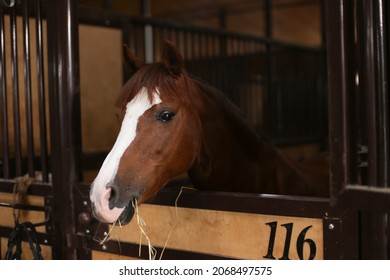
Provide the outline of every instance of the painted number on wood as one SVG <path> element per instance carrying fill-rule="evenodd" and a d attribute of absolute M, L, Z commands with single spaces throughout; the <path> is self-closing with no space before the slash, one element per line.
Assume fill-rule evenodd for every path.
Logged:
<path fill-rule="evenodd" d="M 263 257 L 267 259 L 277 259 L 274 255 L 274 251 L 275 239 L 277 230 L 282 230 L 281 228 L 285 229 L 284 247 L 282 256 L 278 256 L 280 260 L 289 260 L 290 247 L 292 239 L 294 227 L 294 223 L 288 223 L 282 224 L 278 228 L 278 224 L 275 220 L 275 222 L 270 222 L 265 224 L 270 228 L 269 242 L 268 247 L 267 254 Z M 309 260 L 314 259 L 316 255 L 317 249 L 316 243 L 311 239 L 306 237 L 307 232 L 313 227 L 311 225 L 304 228 L 298 235 L 297 240 L 292 240 L 295 242 L 297 254 L 300 259 L 304 259 L 304 246 L 307 245 L 309 246 Z"/>

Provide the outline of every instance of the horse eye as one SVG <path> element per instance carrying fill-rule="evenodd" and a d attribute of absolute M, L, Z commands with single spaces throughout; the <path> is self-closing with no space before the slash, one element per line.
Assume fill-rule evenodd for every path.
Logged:
<path fill-rule="evenodd" d="M 168 122 L 172 120 L 175 115 L 176 114 L 172 112 L 167 110 L 163 110 L 165 111 L 160 112 L 157 117 L 157 119 L 163 122 Z"/>

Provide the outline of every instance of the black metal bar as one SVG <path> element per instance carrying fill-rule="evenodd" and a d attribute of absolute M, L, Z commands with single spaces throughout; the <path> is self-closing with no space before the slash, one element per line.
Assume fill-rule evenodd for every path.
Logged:
<path fill-rule="evenodd" d="M 75 220 L 72 200 L 73 196 L 72 185 L 82 179 L 81 158 L 81 130 L 80 101 L 79 54 L 77 15 L 77 1 L 73 0 L 59 0 L 46 2 L 48 12 L 47 17 L 48 61 L 49 69 L 50 124 L 51 132 L 52 156 L 53 208 L 56 241 L 54 245 L 54 259 L 77 259 L 76 249 L 68 247 L 69 238 L 75 234 Z"/>
<path fill-rule="evenodd" d="M 34 177 L 34 146 L 33 123 L 32 106 L 31 83 L 31 78 L 30 55 L 30 38 L 29 23 L 28 4 L 27 0 L 22 2 L 23 34 L 23 43 L 24 65 L 24 83 L 25 97 L 26 119 L 26 130 L 27 152 L 27 161 L 28 173 L 30 177 Z"/>
<path fill-rule="evenodd" d="M 189 33 L 186 29 L 183 34 L 183 41 L 184 51 L 183 53 L 185 60 L 189 60 L 189 53 L 190 49 L 188 39 Z"/>
<path fill-rule="evenodd" d="M 271 43 L 275 45 L 300 49 L 311 52 L 317 48 L 281 41 L 276 39 L 271 39 L 247 34 L 216 29 L 193 26 L 184 26 L 180 23 L 176 23 L 155 18 L 148 18 L 132 16 L 113 12 L 102 12 L 102 11 L 84 8 L 80 8 L 80 22 L 83 23 L 107 26 L 106 21 L 109 18 L 109 27 L 115 27 L 120 28 L 125 20 L 138 25 L 151 25 L 154 27 L 161 27 L 170 30 L 182 30 L 183 28 L 187 28 L 196 33 L 209 34 L 213 36 L 218 36 L 223 35 L 228 36 L 231 38 L 251 41 L 252 40 L 265 43 Z"/>
<path fill-rule="evenodd" d="M 390 20 L 386 16 L 386 3 L 382 0 L 374 1 L 374 9 L 376 21 L 375 24 L 375 51 L 377 55 L 376 58 L 376 77 L 377 91 L 378 128 L 378 145 L 379 151 L 377 161 L 378 159 L 378 179 L 379 177 L 378 185 L 383 186 L 390 187 L 390 149 L 389 144 L 390 135 L 389 131 L 390 127 L 389 114 L 389 83 L 388 68 L 389 64 L 388 59 L 388 48 L 387 50 L 389 26 L 386 21 Z"/>
<path fill-rule="evenodd" d="M 356 166 L 353 157 L 356 143 L 351 140 L 354 134 L 351 119 L 355 116 L 353 103 L 353 92 L 355 88 L 355 74 L 354 57 L 355 57 L 353 44 L 354 40 L 353 23 L 354 16 L 353 11 L 353 1 L 345 0 L 339 1 L 326 1 L 327 15 L 327 43 L 329 107 L 329 134 L 330 156 L 331 168 L 330 172 L 331 178 L 331 199 L 334 204 L 346 185 L 356 178 L 352 166 Z"/>
<path fill-rule="evenodd" d="M 386 230 L 388 226 L 387 215 L 390 196 L 388 189 L 379 188 L 387 180 L 384 168 L 389 168 L 379 158 L 386 162 L 388 158 L 387 151 L 387 133 L 383 126 L 388 124 L 386 117 L 388 108 L 380 109 L 382 102 L 386 102 L 388 91 L 386 83 L 387 79 L 387 61 L 382 61 L 386 56 L 384 43 L 385 38 L 384 25 L 380 21 L 380 7 L 383 3 L 379 0 L 373 1 L 368 0 L 354 1 L 327 1 L 328 15 L 328 51 L 330 132 L 332 200 L 345 207 L 353 207 L 362 210 L 360 217 L 360 257 L 364 259 L 384 259 L 388 258 L 386 245 L 387 241 Z M 365 168 L 358 168 L 358 144 L 367 148 L 368 157 Z M 350 186 L 358 182 L 359 186 Z"/>
<path fill-rule="evenodd" d="M 358 44 L 360 48 L 359 55 L 360 68 L 359 69 L 360 74 L 359 81 L 360 94 L 366 107 L 363 117 L 365 117 L 362 122 L 364 125 L 361 130 L 363 139 L 367 142 L 368 155 L 367 183 L 370 186 L 383 187 L 384 180 L 383 175 L 387 175 L 387 171 L 383 170 L 384 163 L 379 160 L 387 161 L 388 157 L 383 149 L 387 147 L 384 130 L 387 130 L 383 126 L 385 123 L 384 117 L 380 109 L 382 102 L 386 101 L 387 88 L 386 83 L 387 77 L 383 77 L 386 73 L 384 62 L 378 61 L 385 58 L 383 41 L 384 37 L 383 30 L 384 26 L 380 19 L 380 14 L 378 10 L 381 4 L 379 0 L 373 1 L 363 0 L 358 2 L 357 8 L 359 16 L 356 23 L 358 26 Z M 387 259 L 386 238 L 386 215 L 382 213 L 372 213 L 372 209 L 368 212 L 361 212 L 362 225 L 361 229 L 362 239 L 362 247 L 361 252 L 364 259 Z M 390 192 L 387 194 L 382 194 L 385 198 L 389 198 Z M 367 199 L 367 195 L 363 197 Z"/>
<path fill-rule="evenodd" d="M 368 181 L 363 183 L 373 186 L 377 185 L 379 180 L 377 171 L 378 169 L 378 164 L 377 160 L 379 151 L 377 146 L 378 142 L 377 135 L 378 127 L 377 116 L 377 112 L 375 76 L 375 59 L 376 55 L 373 35 L 373 28 L 375 23 L 373 7 L 373 1 L 367 1 L 363 0 L 358 2 L 357 10 L 359 18 L 357 22 L 359 55 L 358 59 L 360 63 L 359 72 L 359 86 L 360 92 L 363 96 L 362 103 L 366 110 L 361 115 L 366 118 L 362 120 L 363 125 L 362 130 L 362 135 L 364 143 L 366 143 L 368 150 Z M 371 131 L 368 133 L 364 132 L 366 131 Z"/>
<path fill-rule="evenodd" d="M 0 202 L 0 207 L 12 208 L 17 209 L 31 211 L 45 211 L 45 207 L 43 206 L 30 205 L 18 204 L 13 204 L 2 202 Z"/>
<path fill-rule="evenodd" d="M 270 107 L 273 103 L 275 91 L 274 93 L 272 84 L 273 70 L 273 53 L 272 55 L 273 46 L 270 42 L 266 42 L 265 47 L 265 57 L 266 57 L 265 61 L 266 65 L 265 82 L 265 92 L 263 100 L 265 106 L 263 106 L 264 116 L 263 124 L 265 130 L 271 130 L 272 127 L 274 127 L 273 122 L 274 118 L 272 116 L 272 110 Z M 270 0 L 264 0 L 264 34 L 267 39 L 271 39 L 273 35 L 272 26 L 272 6 Z"/>
<path fill-rule="evenodd" d="M 42 178 L 44 182 L 49 182 L 48 159 L 48 152 L 46 114 L 46 99 L 45 86 L 44 63 L 43 40 L 42 20 L 41 5 L 41 0 L 36 0 L 35 19 L 36 41 L 36 54 L 37 60 L 36 64 L 37 70 L 38 95 L 39 119 L 40 151 L 41 168 L 42 174 Z"/>
<path fill-rule="evenodd" d="M 21 139 L 20 116 L 20 108 L 18 76 L 18 72 L 17 33 L 17 29 L 16 12 L 14 8 L 12 8 L 10 16 L 10 25 L 11 55 L 12 84 L 13 108 L 14 137 L 15 161 L 15 176 L 20 176 L 22 173 L 22 165 L 21 161 L 22 155 Z"/>
<path fill-rule="evenodd" d="M 0 6 L 0 60 L 1 58 L 0 67 L 0 106 L 1 126 L 2 148 L 2 166 L 3 178 L 7 179 L 10 177 L 9 162 L 9 139 L 8 112 L 7 84 L 6 65 L 5 44 L 4 16 L 3 8 L 4 7 Z"/>
<path fill-rule="evenodd" d="M 388 86 L 387 37 L 385 18 L 385 4 L 381 1 L 359 1 L 357 7 L 358 19 L 356 23 L 357 29 L 359 56 L 359 89 L 362 97 L 360 109 L 361 109 L 361 131 L 362 145 L 367 147 L 367 178 L 361 183 L 373 186 L 384 187 L 389 185 L 389 158 L 388 135 L 389 137 Z"/>
<path fill-rule="evenodd" d="M 264 4 L 264 33 L 267 38 L 272 38 L 273 36 L 273 30 L 272 11 L 272 5 L 271 0 L 263 0 Z"/>

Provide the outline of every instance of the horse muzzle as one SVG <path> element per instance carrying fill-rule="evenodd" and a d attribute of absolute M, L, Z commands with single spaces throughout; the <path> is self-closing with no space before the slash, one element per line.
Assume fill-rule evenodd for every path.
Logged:
<path fill-rule="evenodd" d="M 137 197 L 136 195 L 125 197 L 119 194 L 118 188 L 109 185 L 104 188 L 98 189 L 91 188 L 91 192 L 90 197 L 92 208 L 92 212 L 94 217 L 101 222 L 106 223 L 113 223 L 117 222 L 122 225 L 126 225 L 130 222 L 134 215 L 135 209 L 137 202 Z"/>
<path fill-rule="evenodd" d="M 134 215 L 135 211 L 135 204 L 136 199 L 133 199 L 129 204 L 129 205 L 123 208 L 116 208 L 116 207 L 112 209 L 101 209 L 97 208 L 93 202 L 92 205 L 92 213 L 95 219 L 96 219 L 101 222 L 106 223 L 118 223 L 121 225 L 125 225 L 129 223 L 132 219 Z"/>

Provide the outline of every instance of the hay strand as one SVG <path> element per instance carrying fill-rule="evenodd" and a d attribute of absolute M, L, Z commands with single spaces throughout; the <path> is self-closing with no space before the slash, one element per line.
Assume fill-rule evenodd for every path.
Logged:
<path fill-rule="evenodd" d="M 146 238 L 148 245 L 149 260 L 155 260 L 157 255 L 157 250 L 152 246 L 151 241 L 146 232 L 146 224 L 139 212 L 137 200 L 136 202 L 136 198 L 132 203 L 136 213 L 137 220 L 137 224 L 140 230 L 139 252 L 139 257 L 141 257 L 141 247 L 143 235 Z"/>
<path fill-rule="evenodd" d="M 148 245 L 148 252 L 149 260 L 155 260 L 157 256 L 157 249 L 153 246 L 151 241 L 147 233 L 147 225 L 145 221 L 142 217 L 139 210 L 138 204 L 136 199 L 132 201 L 132 205 L 135 211 L 136 216 L 137 220 L 137 225 L 140 231 L 139 242 L 139 258 L 141 255 L 143 236 L 146 240 Z M 179 224 L 178 202 L 182 194 L 184 189 L 195 190 L 194 188 L 190 187 L 182 186 L 175 200 L 175 205 L 174 203 L 175 211 L 175 222 L 170 228 L 167 234 L 162 250 L 158 259 L 161 260 L 164 254 L 169 241 L 170 241 L 172 234 L 176 228 Z M 112 223 L 112 226 L 107 234 L 101 240 L 96 238 L 96 234 L 92 239 L 100 243 L 98 245 L 104 245 L 107 241 L 111 240 L 111 236 L 114 229 L 118 224 L 121 229 L 123 227 L 118 219 L 116 222 Z M 120 241 L 118 237 L 119 248 L 120 246 Z M 98 227 L 99 229 L 100 222 Z"/>

